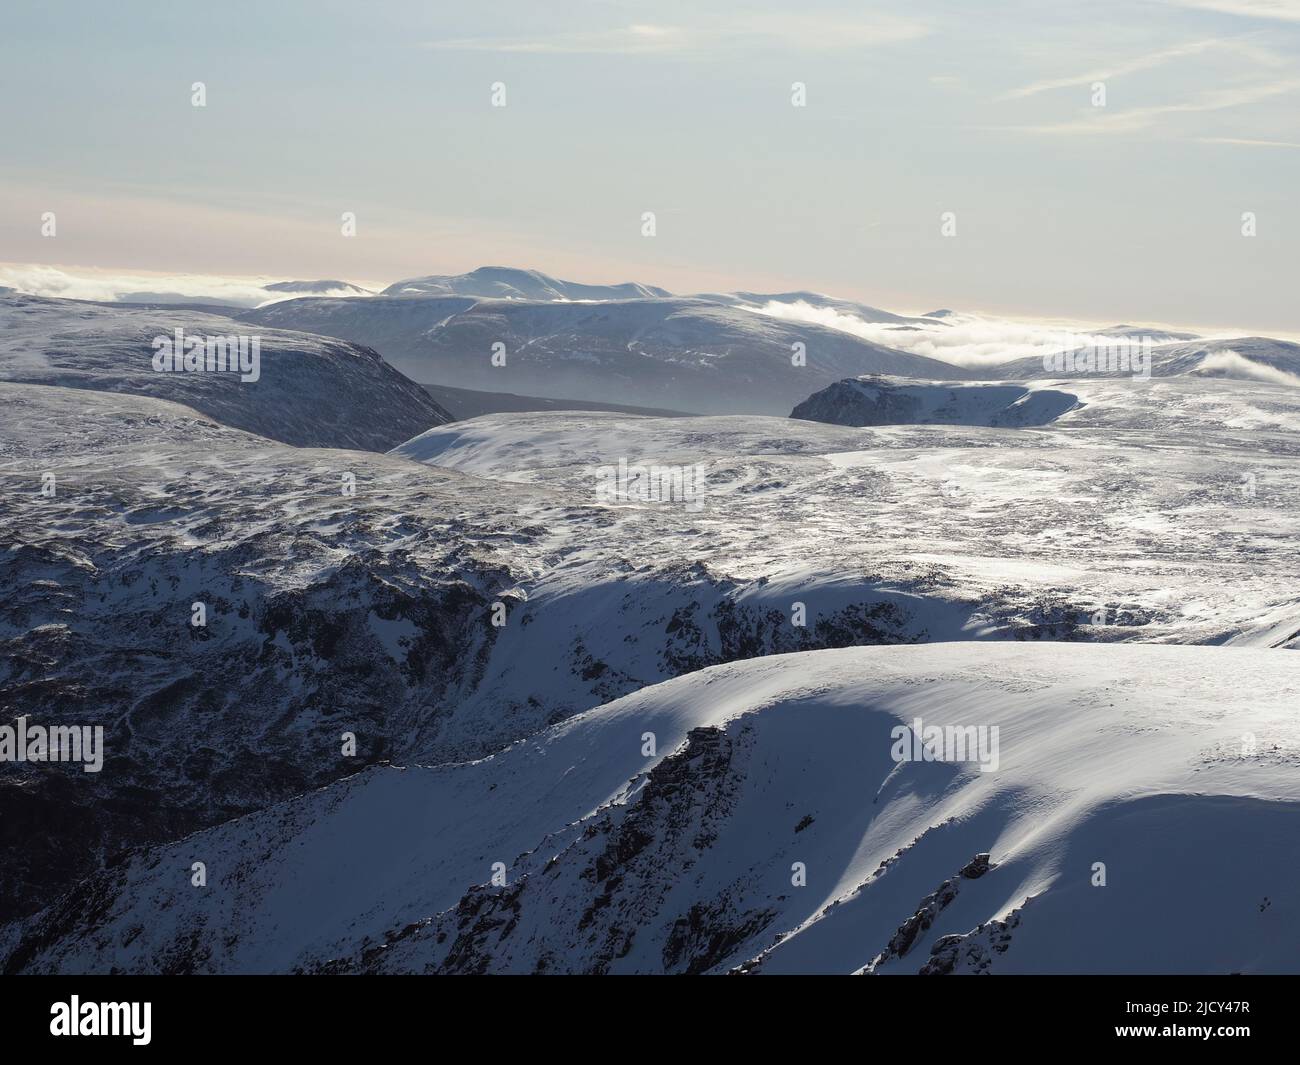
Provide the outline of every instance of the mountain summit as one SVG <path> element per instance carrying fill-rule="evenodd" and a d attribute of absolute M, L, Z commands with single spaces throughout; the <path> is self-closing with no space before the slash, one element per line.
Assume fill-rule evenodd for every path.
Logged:
<path fill-rule="evenodd" d="M 407 297 L 412 296 L 451 295 L 530 300 L 605 300 L 665 297 L 672 295 L 667 290 L 632 282 L 608 285 L 591 285 L 557 279 L 538 271 L 504 267 L 481 267 L 467 274 L 455 275 L 433 275 L 402 280 L 383 290 L 382 295 Z"/>

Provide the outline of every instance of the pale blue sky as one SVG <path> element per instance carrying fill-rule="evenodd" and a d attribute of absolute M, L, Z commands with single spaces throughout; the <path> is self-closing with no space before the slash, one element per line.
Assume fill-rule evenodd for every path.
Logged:
<path fill-rule="evenodd" d="M 526 266 L 586 281 L 639 280 L 677 290 L 811 288 L 907 311 L 949 307 L 1014 314 L 1231 326 L 1258 332 L 1300 332 L 1300 0 L 842 3 L 491 3 L 67 3 L 6 0 L 0 52 L 0 262 L 383 282 L 420 273 L 459 272 L 487 263 Z M 357 238 L 339 236 L 340 212 L 357 212 Z M 40 237 L 41 212 L 57 212 L 58 237 Z M 658 236 L 640 236 L 641 212 L 657 212 Z M 1258 237 L 1240 236 L 1242 211 L 1257 213 Z M 941 212 L 957 213 L 957 237 L 940 237 Z M 209 106 L 191 107 L 190 84 L 205 81 Z M 508 107 L 490 107 L 490 85 L 506 83 Z M 807 83 L 807 108 L 790 106 L 793 81 Z M 1092 82 L 1106 82 L 1107 107 L 1092 107 Z"/>

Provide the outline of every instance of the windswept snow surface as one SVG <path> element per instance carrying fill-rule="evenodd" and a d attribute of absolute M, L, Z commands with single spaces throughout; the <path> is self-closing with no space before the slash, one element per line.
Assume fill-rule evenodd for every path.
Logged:
<path fill-rule="evenodd" d="M 593 972 L 916 972 L 927 966 L 981 972 L 1274 972 L 1294 970 L 1300 946 L 1300 720 L 1300 657 L 1267 651 L 1202 647 L 948 644 L 809 652 L 719 666 L 639 691 L 478 762 L 435 768 L 379 768 L 275 808 L 137 855 L 95 876 L 28 926 L 7 960 L 11 970 L 32 972 L 274 971 Z M 894 761 L 897 733 L 928 726 L 997 729 L 996 762 Z M 207 864 L 209 887 L 197 891 L 188 882 L 193 861 Z M 490 884 L 495 862 L 506 884 Z"/>
<path fill-rule="evenodd" d="M 1146 384 L 1098 380 L 1070 386 L 1079 402 L 1047 427 L 1018 429 L 928 425 L 852 428 L 761 418 L 637 419 L 592 413 L 488 416 L 433 429 L 393 453 L 466 473 L 594 498 L 597 473 L 624 458 L 630 465 L 703 465 L 705 489 L 700 511 L 665 505 L 599 505 L 609 529 L 568 559 L 579 567 L 631 534 L 639 546 L 626 557 L 694 559 L 716 575 L 752 584 L 752 593 L 788 615 L 791 601 L 815 603 L 866 583 L 888 593 L 890 603 L 913 619 L 921 639 L 1022 637 L 1284 645 L 1300 639 L 1300 574 L 1291 546 L 1298 536 L 1300 392 L 1264 384 L 1171 380 Z M 1048 391 L 1066 391 L 1060 381 L 1044 383 Z"/>

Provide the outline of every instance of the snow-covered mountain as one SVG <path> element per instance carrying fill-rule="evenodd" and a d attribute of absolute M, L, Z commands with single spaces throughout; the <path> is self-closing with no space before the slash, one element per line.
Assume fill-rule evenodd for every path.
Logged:
<path fill-rule="evenodd" d="M 1283 969 L 1297 859 L 1291 840 L 1300 787 L 1291 650 L 1299 647 L 1300 392 L 1282 379 L 1179 373 L 1144 381 L 1098 376 L 986 382 L 946 364 L 728 300 L 658 296 L 594 303 L 442 296 L 294 299 L 238 317 L 9 295 L 0 307 L 0 720 L 105 727 L 105 771 L 42 762 L 0 766 L 0 823 L 66 826 L 57 833 L 0 833 L 0 965 L 14 971 L 812 971 L 931 972 L 1166 967 L 1172 971 Z M 647 401 L 649 390 L 743 410 L 745 414 L 642 418 L 624 411 L 498 413 L 456 422 L 369 347 L 281 327 L 367 331 L 449 368 L 458 388 L 481 361 L 494 388 L 532 381 Z M 1000 729 L 1002 767 L 893 763 L 881 738 L 916 718 Z M 151 338 L 178 328 L 188 334 L 261 335 L 259 376 L 153 370 Z M 490 366 L 490 337 L 511 336 L 505 368 Z M 1240 871 L 1232 881 L 1203 869 L 1208 851 Z M 194 861 L 209 868 L 206 887 L 191 886 Z"/>
<path fill-rule="evenodd" d="M 381 296 L 364 300 L 290 299 L 239 314 L 252 324 L 332 335 L 371 347 L 411 378 L 430 384 L 598 404 L 649 407 L 705 414 L 783 414 L 811 394 L 849 378 L 883 375 L 932 381 L 1018 381 L 1061 375 L 1062 367 L 1045 369 L 1043 358 L 1067 343 L 1151 343 L 1151 374 L 1162 377 L 1192 374 L 1300 384 L 1300 344 L 1262 338 L 1205 341 L 1188 332 L 1123 325 L 1091 330 L 1012 323 L 948 310 L 914 317 L 809 291 L 708 293 L 682 298 L 645 285 L 582 285 L 523 270 L 483 268 L 461 276 L 414 279 L 390 286 Z M 1132 376 L 1126 365 L 1108 376 Z"/>
<path fill-rule="evenodd" d="M 1148 338 L 1154 343 L 1165 343 L 1173 341 L 1184 341 L 1198 339 L 1198 333 L 1124 324 L 1118 324 L 1095 330 L 1096 335 L 1135 339 Z"/>
<path fill-rule="evenodd" d="M 1293 390 L 1262 384 L 1170 378 L 1144 388 L 1094 381 L 1081 406 L 1043 430 L 929 426 L 852 428 L 779 418 L 640 418 L 602 413 L 494 415 L 432 429 L 388 455 L 288 448 L 155 399 L 74 388 L 5 384 L 1 474 L 14 488 L 0 503 L 5 601 L 0 617 L 6 664 L 0 683 L 8 715 L 105 724 L 114 770 L 70 791 L 56 766 L 0 793 L 9 810 L 79 809 L 83 830 L 51 850 L 7 853 L 10 913 L 24 912 L 128 844 L 171 838 L 310 789 L 381 759 L 441 763 L 485 756 L 552 724 L 663 680 L 727 661 L 829 647 L 979 639 L 1228 643 L 1279 648 L 1300 639 L 1300 571 L 1291 551 L 1300 483 L 1292 461 L 1300 418 Z M 702 467 L 701 507 L 601 499 L 597 478 L 620 461 Z M 359 736 L 357 758 L 334 757 L 344 730 Z M 191 626 L 193 603 L 206 604 L 208 625 Z M 55 497 L 40 495 L 44 472 L 57 476 Z M 507 623 L 491 624 L 497 602 Z"/>
<path fill-rule="evenodd" d="M 371 346 L 411 378 L 475 389 L 656 407 L 699 413 L 787 413 L 794 403 L 835 380 L 867 373 L 946 379 L 967 375 L 961 368 L 868 342 L 842 331 L 815 324 L 786 320 L 706 299 L 662 298 L 585 303 L 414 296 L 360 300 L 292 300 L 263 307 L 240 317 L 259 326 L 297 329 L 340 337 Z"/>
<path fill-rule="evenodd" d="M 287 281 L 271 283 L 264 286 L 268 292 L 292 294 L 296 296 L 311 295 L 336 296 L 349 295 L 362 296 L 373 295 L 372 291 L 348 282 L 337 280 L 315 280 L 313 281 Z"/>
<path fill-rule="evenodd" d="M 1300 728 L 1294 710 L 1300 659 L 1274 652 L 1223 648 L 1045 644 L 981 646 L 949 644 L 813 652 L 714 667 L 619 699 L 481 761 L 441 767 L 379 767 L 318 792 L 157 848 L 136 852 L 93 876 L 9 938 L 6 969 L 24 972 L 565 972 L 610 973 L 1282 972 L 1294 968 L 1300 906 L 1291 887 L 1300 873 Z M 979 757 L 957 762 L 916 759 L 914 741 L 935 730 L 971 730 Z M 192 885 L 193 863 L 205 863 L 206 886 Z"/>
<path fill-rule="evenodd" d="M 858 302 L 840 299 L 822 294 L 803 290 L 774 293 L 761 293 L 746 291 L 727 293 L 701 293 L 695 297 L 734 306 L 744 307 L 753 310 L 760 310 L 776 305 L 803 305 L 819 309 L 826 309 L 870 323 L 887 323 L 897 325 L 934 325 L 943 323 L 924 322 L 921 318 L 897 314 Z"/>
<path fill-rule="evenodd" d="M 477 297 L 539 301 L 602 301 L 671 296 L 666 290 L 633 282 L 618 284 L 589 284 L 560 280 L 535 270 L 501 267 L 483 267 L 462 275 L 434 275 L 398 281 L 383 290 L 382 295 L 400 297 L 454 295 Z"/>
<path fill-rule="evenodd" d="M 145 309 L 20 295 L 0 296 L 0 380 L 149 396 L 184 404 L 222 423 L 296 446 L 385 450 L 419 432 L 452 419 L 423 389 L 394 370 L 372 349 L 323 337 L 257 328 L 221 315 L 177 308 Z M 155 366 L 159 337 L 173 348 L 178 328 L 184 336 L 245 338 L 249 372 L 161 370 Z M 252 361 L 252 337 L 258 337 L 256 367 Z"/>

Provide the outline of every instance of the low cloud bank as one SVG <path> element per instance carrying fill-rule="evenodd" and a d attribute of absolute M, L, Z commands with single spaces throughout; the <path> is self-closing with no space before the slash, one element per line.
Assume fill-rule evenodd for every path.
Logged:
<path fill-rule="evenodd" d="M 162 274 L 139 272 L 74 271 L 51 266 L 24 264 L 0 264 L 0 287 L 8 287 L 29 295 L 108 302 L 203 303 L 250 308 L 300 295 L 329 296 L 349 296 L 364 295 L 352 289 L 320 288 L 310 292 L 292 293 L 270 291 L 265 286 L 285 280 L 281 278 L 248 278 L 193 274 Z"/>
<path fill-rule="evenodd" d="M 1300 376 L 1263 363 L 1258 362 L 1230 349 L 1225 349 L 1205 355 L 1195 372 L 1219 372 L 1238 377 L 1244 376 L 1271 383 L 1284 384 L 1290 386 L 1300 386 Z"/>
<path fill-rule="evenodd" d="M 749 309 L 774 317 L 820 325 L 855 335 L 871 342 L 964 367 L 981 367 L 1021 358 L 1042 356 L 1054 352 L 1113 341 L 1115 337 L 1056 326 L 955 314 L 934 320 L 918 319 L 904 327 L 888 323 L 871 323 L 829 307 L 819 307 L 803 301 L 788 303 L 770 301 L 761 307 Z"/>

